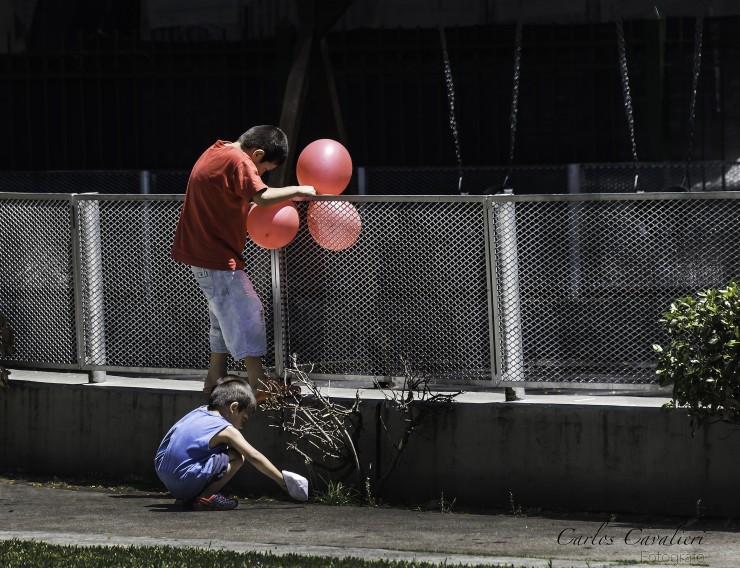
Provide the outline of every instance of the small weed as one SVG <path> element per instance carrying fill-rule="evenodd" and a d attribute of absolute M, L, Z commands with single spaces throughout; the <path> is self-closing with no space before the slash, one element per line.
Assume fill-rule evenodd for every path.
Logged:
<path fill-rule="evenodd" d="M 703 508 L 701 497 L 696 502 L 696 521 L 698 522 L 701 518 L 703 515 L 704 506 Z"/>
<path fill-rule="evenodd" d="M 371 507 L 377 507 L 378 505 L 377 501 L 372 494 L 372 490 L 369 476 L 365 478 L 365 497 L 367 505 Z"/>
<path fill-rule="evenodd" d="M 444 493 L 442 491 L 440 499 L 440 509 L 441 513 L 452 513 L 452 510 L 456 502 L 456 497 L 450 502 L 446 502 L 444 497 Z"/>
<path fill-rule="evenodd" d="M 513 493 L 509 491 L 510 509 L 512 514 L 517 517 L 526 517 L 526 512 L 522 508 L 522 506 L 515 504 Z"/>
<path fill-rule="evenodd" d="M 357 505 L 358 501 L 356 491 L 350 487 L 345 485 L 340 481 L 337 482 L 329 481 L 325 491 L 317 491 L 314 497 L 314 502 L 332 506 Z"/>

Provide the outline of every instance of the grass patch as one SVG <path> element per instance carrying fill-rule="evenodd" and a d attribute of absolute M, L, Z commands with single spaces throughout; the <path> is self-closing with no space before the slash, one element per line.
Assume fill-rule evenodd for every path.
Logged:
<path fill-rule="evenodd" d="M 314 495 L 314 502 L 332 506 L 340 506 L 355 505 L 359 504 L 359 499 L 356 491 L 351 487 L 345 485 L 340 481 L 337 482 L 329 481 L 325 491 L 317 491 Z"/>
<path fill-rule="evenodd" d="M 317 568 L 434 568 L 441 565 L 424 562 L 414 562 L 379 560 L 371 561 L 354 558 L 337 558 L 299 555 L 295 554 L 277 555 L 252 552 L 241 553 L 221 550 L 210 550 L 186 547 L 118 546 L 70 546 L 54 545 L 36 541 L 12 539 L 0 542 L 0 566 L 7 568 L 27 568 L 32 565 L 47 568 L 110 568 L 117 567 L 156 568 L 240 568 L 244 567 L 277 568 L 290 567 Z"/>
<path fill-rule="evenodd" d="M 153 493 L 169 494 L 159 480 L 146 480 L 134 478 L 120 479 L 107 479 L 94 473 L 84 476 L 68 477 L 64 476 L 33 474 L 20 471 L 0 471 L 0 482 L 11 484 L 16 483 L 25 483 L 37 487 L 48 487 L 71 490 L 98 490 L 117 493 L 127 492 L 132 490 Z"/>

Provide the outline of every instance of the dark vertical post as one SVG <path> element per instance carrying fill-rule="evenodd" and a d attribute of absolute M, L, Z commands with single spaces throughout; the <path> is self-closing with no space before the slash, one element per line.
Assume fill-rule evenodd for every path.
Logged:
<path fill-rule="evenodd" d="M 667 159 L 664 126 L 664 78 L 666 26 L 663 19 L 645 21 L 646 70 L 647 92 L 647 159 L 651 161 L 661 161 Z"/>
<path fill-rule="evenodd" d="M 297 5 L 300 22 L 292 64 L 286 85 L 280 121 L 280 126 L 287 134 L 289 145 L 289 154 L 285 164 L 271 174 L 271 178 L 276 180 L 276 185 L 284 185 L 288 182 L 295 155 L 303 108 L 308 89 L 313 61 L 321 50 L 323 54 L 324 77 L 329 89 L 331 101 L 334 106 L 335 119 L 339 115 L 338 102 L 333 81 L 333 74 L 326 68 L 330 65 L 325 54 L 326 48 L 322 45 L 325 35 L 354 0 L 327 0 L 320 2 L 313 0 L 298 0 Z M 337 123 L 338 131 L 343 134 L 344 128 L 342 123 Z"/>

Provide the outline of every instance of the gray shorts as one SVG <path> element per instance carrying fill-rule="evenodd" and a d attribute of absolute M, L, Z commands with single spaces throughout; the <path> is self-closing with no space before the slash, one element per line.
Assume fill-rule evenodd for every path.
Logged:
<path fill-rule="evenodd" d="M 241 360 L 248 356 L 264 356 L 266 352 L 266 329 L 262 302 L 255 291 L 249 278 L 243 270 L 225 271 L 191 267 L 193 274 L 208 302 L 210 323 L 209 339 L 211 351 L 217 353 L 230 353 L 234 359 Z"/>
<path fill-rule="evenodd" d="M 212 471 L 212 474 L 206 485 L 219 480 L 226 475 L 230 461 L 228 451 L 223 451 L 213 455 L 210 460 L 210 467 Z"/>

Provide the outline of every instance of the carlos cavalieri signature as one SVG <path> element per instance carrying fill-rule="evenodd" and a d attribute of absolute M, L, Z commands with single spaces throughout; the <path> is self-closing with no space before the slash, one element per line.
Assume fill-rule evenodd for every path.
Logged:
<path fill-rule="evenodd" d="M 559 545 L 586 546 L 610 546 L 621 540 L 625 545 L 644 546 L 679 546 L 683 545 L 692 546 L 702 545 L 706 540 L 706 531 L 701 531 L 701 534 L 689 534 L 685 532 L 686 522 L 681 523 L 676 529 L 663 532 L 651 529 L 631 528 L 619 533 L 609 527 L 609 521 L 604 521 L 593 534 L 579 534 L 575 528 L 565 528 L 558 534 L 557 541 Z"/>

